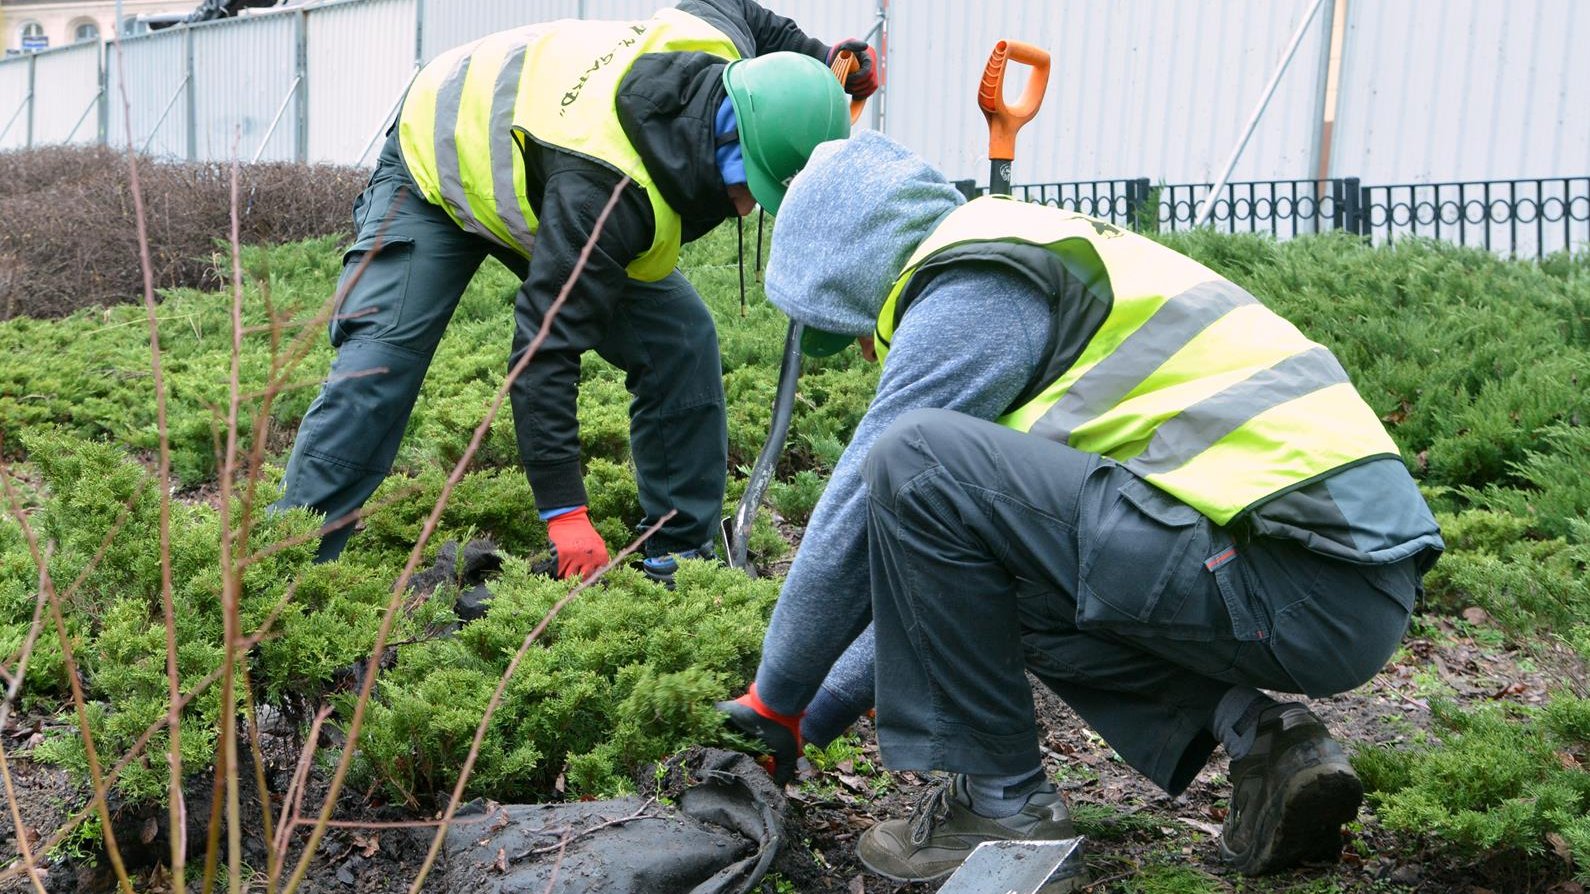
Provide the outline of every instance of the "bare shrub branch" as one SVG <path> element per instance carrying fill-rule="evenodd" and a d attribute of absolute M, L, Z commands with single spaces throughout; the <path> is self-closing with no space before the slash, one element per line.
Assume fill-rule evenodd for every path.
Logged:
<path fill-rule="evenodd" d="M 418 894 L 442 846 L 448 824 L 458 808 L 491 721 L 506 689 L 520 663 L 531 647 L 566 605 L 599 580 L 610 570 L 626 558 L 678 513 L 674 510 L 670 510 L 629 545 L 553 605 L 526 637 L 500 677 L 476 730 L 471 746 L 442 818 L 442 823 L 434 837 L 426 858 L 410 888 L 410 894 Z"/>
<path fill-rule="evenodd" d="M 121 772 L 141 755 L 151 739 L 168 721 L 161 719 L 147 726 L 128 751 L 105 776 L 106 790 L 94 793 L 86 804 L 68 818 L 43 845 L 42 850 L 51 850 L 79 827 L 89 815 L 99 810 L 104 804 L 110 786 L 114 785 Z M 298 582 L 293 580 L 257 631 L 245 641 L 241 651 L 249 651 L 268 635 L 280 613 L 295 595 Z M 178 707 L 182 711 L 220 678 L 222 670 L 218 667 L 203 678 L 180 700 Z M 18 874 L 14 866 L 0 871 L 0 884 L 10 881 Z M 0 466 L 0 475 L 4 475 L 5 469 Z"/>
<path fill-rule="evenodd" d="M 173 884 L 175 894 L 184 894 L 185 834 L 180 737 L 181 718 L 177 705 L 180 696 L 170 541 L 170 509 L 171 491 L 170 448 L 166 394 L 160 344 L 154 268 L 150 247 L 147 215 L 133 137 L 131 107 L 126 87 L 125 64 L 118 30 L 113 36 L 127 143 L 126 158 L 149 336 L 152 384 L 155 394 L 159 455 L 157 477 L 160 493 L 159 520 L 159 554 L 161 570 L 161 602 L 165 625 L 166 665 L 168 684 L 168 725 L 169 813 Z M 107 843 L 114 851 L 114 842 L 107 818 L 105 832 Z M 113 859 L 122 875 L 119 855 Z"/>
<path fill-rule="evenodd" d="M 493 424 L 513 383 L 528 365 L 545 339 L 553 322 L 582 273 L 607 220 L 631 178 L 626 176 L 617 184 L 593 226 L 592 231 L 559 295 L 545 314 L 540 330 L 500 386 L 491 405 L 445 483 L 397 581 L 380 625 L 351 719 L 342 752 L 332 778 L 320 816 L 322 821 L 329 821 L 352 761 L 365 713 L 375 685 L 386 643 L 402 603 L 407 586 L 417 568 L 427 542 L 436 528 L 451 495 Z M 284 890 L 288 894 L 296 890 L 307 871 L 324 832 L 323 822 L 311 834 L 311 838 Z"/>
<path fill-rule="evenodd" d="M 95 747 L 80 678 L 59 597 L 48 572 L 48 558 L 40 547 L 37 536 L 22 510 L 21 501 L 6 470 L 0 467 L 0 487 L 6 498 L 40 574 L 40 586 L 49 603 L 50 611 L 62 649 L 62 658 L 83 743 L 94 793 L 99 807 L 107 853 L 124 894 L 134 894 L 111 825 L 111 818 L 103 800 L 107 789 Z"/>

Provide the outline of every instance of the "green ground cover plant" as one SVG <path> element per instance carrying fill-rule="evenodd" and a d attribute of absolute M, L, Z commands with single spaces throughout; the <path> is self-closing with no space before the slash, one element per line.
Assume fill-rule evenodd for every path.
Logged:
<path fill-rule="evenodd" d="M 1431 839 L 1476 857 L 1506 849 L 1538 856 L 1556 848 L 1580 868 L 1580 880 L 1590 879 L 1590 776 L 1580 762 L 1590 748 L 1590 700 L 1563 695 L 1541 709 L 1514 709 L 1499 704 L 1466 711 L 1444 703 L 1434 704 L 1437 743 L 1408 752 L 1364 750 L 1353 759 L 1370 792 L 1377 816 L 1387 828 Z"/>
<path fill-rule="evenodd" d="M 65 613 L 78 672 L 91 696 L 91 728 L 101 753 L 119 755 L 166 716 L 165 628 L 160 605 L 161 577 L 157 534 L 158 492 L 146 470 L 117 447 L 55 432 L 37 432 L 23 438 L 46 497 L 30 515 L 30 523 L 53 547 L 48 569 L 63 591 L 72 583 Z M 272 631 L 251 654 L 247 673 L 261 700 L 279 705 L 311 703 L 331 686 L 335 676 L 368 653 L 389 587 L 357 566 L 312 565 L 312 548 L 302 544 L 260 559 L 245 572 L 242 617 L 252 631 L 277 611 Z M 185 692 L 220 666 L 223 649 L 219 570 L 220 518 L 204 504 L 176 504 L 171 526 L 178 671 Z M 30 627 L 39 573 L 15 525 L 0 526 L 0 649 L 16 655 Z M 186 712 L 195 720 L 182 740 L 183 762 L 200 768 L 214 759 L 217 719 L 225 709 L 214 686 L 195 699 Z M 70 684 L 59 638 L 41 637 L 27 679 L 26 697 L 38 703 L 64 699 Z M 117 789 L 127 801 L 163 800 L 167 789 L 163 761 L 134 761 L 121 775 Z M 319 527 L 308 512 L 298 511 L 257 518 L 257 543 L 280 542 Z M 42 753 L 86 774 L 85 741 L 73 731 L 49 739 Z M 404 620 L 401 630 L 410 635 L 435 622 L 435 611 L 421 611 Z M 167 748 L 162 730 L 152 738 L 148 753 L 161 756 Z M 291 581 L 294 598 L 282 602 Z"/>
<path fill-rule="evenodd" d="M 1564 641 L 1590 660 L 1590 524 L 1590 397 L 1590 257 L 1511 263 L 1476 251 L 1418 242 L 1377 248 L 1338 234 L 1292 240 L 1194 233 L 1159 237 L 1245 286 L 1335 351 L 1384 421 L 1437 510 L 1451 549 L 1428 579 L 1424 612 L 1451 615 L 1478 605 L 1500 622 L 1512 646 Z M 111 549 L 72 597 L 71 621 L 98 731 L 120 744 L 163 716 L 165 687 L 149 456 L 158 444 L 143 310 L 127 307 L 0 323 L 0 445 L 53 547 L 52 575 L 69 583 L 125 512 Z M 515 673 L 482 747 L 469 792 L 494 797 L 532 797 L 622 790 L 635 765 L 718 734 L 707 704 L 744 684 L 778 585 L 706 565 L 688 564 L 672 594 L 623 569 L 573 602 Z M 249 677 L 260 700 L 328 693 L 338 670 L 366 654 L 380 608 L 506 370 L 514 280 L 492 261 L 466 294 L 433 363 L 396 467 L 342 561 L 312 567 L 307 546 L 283 551 L 250 571 L 244 614 L 254 623 L 296 579 L 295 607 L 250 657 Z M 486 620 L 441 636 L 447 589 L 400 623 L 396 664 L 384 674 L 365 722 L 357 771 L 399 799 L 427 805 L 453 784 L 491 690 L 526 631 L 569 587 L 535 577 L 528 567 L 545 545 L 506 415 L 496 421 L 441 517 L 426 558 L 444 541 L 491 537 L 509 557 Z M 1442 736 L 1411 750 L 1368 749 L 1358 757 L 1384 822 L 1439 847 L 1541 851 L 1559 837 L 1584 868 L 1586 793 L 1562 768 L 1586 757 L 1581 678 L 1536 713 L 1444 711 Z M 183 678 L 206 673 L 215 661 L 218 517 L 203 498 L 213 484 L 231 341 L 226 296 L 174 288 L 160 302 L 174 468 L 186 500 L 172 523 L 183 617 Z M 734 228 L 728 226 L 687 250 L 682 265 L 717 317 L 730 410 L 731 507 L 766 433 L 786 320 L 767 303 L 750 269 L 742 307 Z M 790 523 L 804 524 L 875 386 L 877 370 L 850 351 L 807 364 L 791 437 L 768 501 Z M 247 249 L 243 390 L 255 393 L 269 380 L 270 326 L 312 317 L 331 293 L 341 264 L 337 238 Z M 619 372 L 592 356 L 584 367 L 580 414 L 593 512 L 610 544 L 628 543 L 641 516 L 628 463 L 627 398 Z M 13 518 L 0 520 L 0 652 L 14 655 L 31 619 L 38 576 Z M 266 453 L 278 464 L 331 356 L 318 332 L 314 347 L 271 414 Z M 61 699 L 65 673 L 59 646 L 42 636 L 23 695 L 37 706 Z M 314 525 L 304 514 L 260 514 L 257 542 L 300 535 Z M 753 535 L 753 554 L 766 564 L 787 548 L 764 512 Z M 122 780 L 129 796 L 159 798 L 164 779 L 149 767 Z M 72 742 L 55 740 L 44 751 L 73 767 L 83 762 Z M 182 752 L 201 763 L 212 744 L 195 733 Z M 1532 745 L 1498 757 L 1506 736 L 1527 734 Z M 222 710 L 215 696 L 189 709 L 211 719 Z M 1449 784 L 1454 767 L 1476 775 L 1470 786 Z M 268 465 L 263 486 L 274 487 L 280 465 Z"/>

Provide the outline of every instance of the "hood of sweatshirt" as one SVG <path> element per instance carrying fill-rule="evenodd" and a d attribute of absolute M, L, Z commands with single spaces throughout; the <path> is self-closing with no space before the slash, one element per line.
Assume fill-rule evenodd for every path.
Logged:
<path fill-rule="evenodd" d="M 620 83 L 616 98 L 616 113 L 624 132 L 637 151 L 666 202 L 684 218 L 685 241 L 699 237 L 735 213 L 717 163 L 715 120 L 720 106 L 727 95 L 721 77 L 726 63 L 722 58 L 699 52 L 648 53 L 638 58 Z"/>
<path fill-rule="evenodd" d="M 775 221 L 765 284 L 770 301 L 794 320 L 822 332 L 849 339 L 872 334 L 879 311 L 909 257 L 945 216 L 966 201 L 960 192 L 922 158 L 891 139 L 873 131 L 860 131 L 847 139 L 818 145 L 806 167 L 794 178 Z"/>

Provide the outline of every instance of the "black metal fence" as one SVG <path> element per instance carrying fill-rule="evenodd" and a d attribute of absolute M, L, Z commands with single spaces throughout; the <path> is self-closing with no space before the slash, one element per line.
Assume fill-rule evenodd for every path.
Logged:
<path fill-rule="evenodd" d="M 1268 233 L 1278 238 L 1336 230 L 1362 235 L 1379 244 L 1411 237 L 1434 238 L 1516 257 L 1541 258 L 1560 251 L 1583 251 L 1590 247 L 1590 176 L 1428 184 L 1363 185 L 1358 178 L 1230 182 L 1214 200 L 1210 223 L 1221 231 Z M 1212 189 L 1212 184 L 1155 184 L 1147 178 L 1016 185 L 1011 189 L 1015 197 L 1065 208 L 1141 231 L 1190 229 Z M 970 196 L 987 192 L 968 180 L 959 184 Z"/>

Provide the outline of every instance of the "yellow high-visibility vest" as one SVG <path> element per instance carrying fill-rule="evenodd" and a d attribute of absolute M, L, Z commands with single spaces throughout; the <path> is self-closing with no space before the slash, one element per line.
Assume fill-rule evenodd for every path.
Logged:
<path fill-rule="evenodd" d="M 399 136 L 404 161 L 426 200 L 443 207 L 459 226 L 528 257 L 539 225 L 526 194 L 523 156 L 527 140 L 583 155 L 633 179 L 649 195 L 655 221 L 655 237 L 649 249 L 627 267 L 631 278 L 652 282 L 667 276 L 677 262 L 682 230 L 680 215 L 666 203 L 616 117 L 615 101 L 619 84 L 637 58 L 644 53 L 698 51 L 735 61 L 740 55 L 730 38 L 703 20 L 674 9 L 664 9 L 650 19 L 629 22 L 563 20 L 499 32 L 440 55 L 420 71 L 405 98 L 400 115 Z"/>
<path fill-rule="evenodd" d="M 1357 393 L 1336 357 L 1239 287 L 1187 257 L 1105 221 L 1042 205 L 986 196 L 950 213 L 909 258 L 879 314 L 875 339 L 880 361 L 909 303 L 911 280 L 925 265 L 957 258 L 1001 258 L 1053 283 L 1055 295 L 1065 295 L 1064 276 L 1108 302 L 1109 312 L 1079 355 L 1036 394 L 998 419 L 1001 424 L 1110 458 L 1223 525 L 1254 506 L 1351 464 L 1400 453 L 1373 411 Z M 1058 263 L 1043 271 L 1020 259 L 1031 256 L 1031 245 L 1047 250 Z"/>

